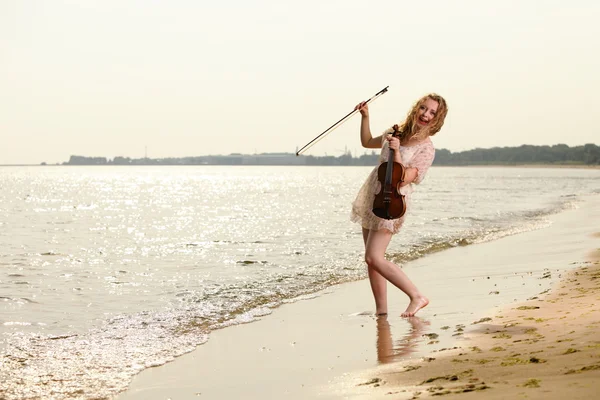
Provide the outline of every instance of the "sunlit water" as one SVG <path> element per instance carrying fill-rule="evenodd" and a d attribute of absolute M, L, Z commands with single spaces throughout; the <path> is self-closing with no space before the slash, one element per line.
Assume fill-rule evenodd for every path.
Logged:
<path fill-rule="evenodd" d="M 360 227 L 349 221 L 350 204 L 371 167 L 200 167 L 0 167 L 0 394 L 7 398 L 106 398 L 125 388 L 134 374 L 147 367 L 161 364 L 204 343 L 210 330 L 251 320 L 279 305 L 339 283 L 365 278 Z M 413 195 L 413 208 L 400 234 L 394 237 L 388 255 L 400 264 L 434 251 L 484 241 L 545 226 L 545 216 L 573 206 L 581 195 L 600 192 L 600 170 L 581 169 L 463 168 L 434 167 Z"/>

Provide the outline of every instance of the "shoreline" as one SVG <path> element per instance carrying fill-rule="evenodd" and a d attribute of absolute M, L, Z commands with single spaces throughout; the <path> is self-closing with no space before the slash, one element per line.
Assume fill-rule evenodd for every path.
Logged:
<path fill-rule="evenodd" d="M 471 322 L 489 316 L 489 311 L 495 308 L 503 309 L 551 287 L 559 278 L 558 270 L 567 271 L 575 267 L 568 264 L 583 251 L 589 250 L 598 239 L 594 237 L 580 238 L 583 231 L 587 236 L 594 227 L 590 212 L 600 218 L 600 198 L 590 195 L 581 207 L 551 216 L 552 223 L 550 227 L 506 237 L 493 241 L 432 254 L 407 264 L 409 276 L 428 293 L 433 293 L 432 304 L 420 311 L 419 317 L 412 322 L 399 316 L 406 304 L 406 299 L 390 286 L 390 315 L 385 321 L 372 316 L 372 300 L 367 281 L 359 281 L 340 285 L 317 297 L 282 306 L 258 321 L 212 332 L 210 340 L 192 352 L 162 366 L 145 370 L 136 376 L 127 390 L 116 397 L 120 400 L 174 398 L 232 399 L 236 398 L 259 399 L 285 396 L 288 400 L 303 399 L 375 398 L 407 383 L 398 382 L 394 387 L 391 377 L 366 385 L 386 368 L 397 372 L 403 363 L 416 361 L 450 346 L 463 334 L 468 337 Z M 461 288 L 461 296 L 457 296 L 451 288 L 457 285 Z M 475 267 L 480 268 L 475 275 L 467 273 Z M 427 363 L 420 371 L 427 371 L 433 363 Z M 444 330 L 444 326 L 455 326 L 456 330 Z M 439 279 L 431 281 L 431 273 Z M 546 277 L 547 269 L 553 272 Z"/>

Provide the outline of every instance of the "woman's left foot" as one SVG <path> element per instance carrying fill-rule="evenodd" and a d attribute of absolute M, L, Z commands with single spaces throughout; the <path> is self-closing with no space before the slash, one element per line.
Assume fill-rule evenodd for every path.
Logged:
<path fill-rule="evenodd" d="M 411 300 L 411 301 L 405 312 L 401 314 L 401 317 L 412 317 L 421 309 L 425 307 L 429 304 L 429 300 L 426 297 L 422 296 L 417 298 Z"/>

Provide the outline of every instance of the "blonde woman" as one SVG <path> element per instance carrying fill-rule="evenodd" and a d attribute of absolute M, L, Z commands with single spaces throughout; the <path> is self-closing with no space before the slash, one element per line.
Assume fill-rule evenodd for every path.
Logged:
<path fill-rule="evenodd" d="M 364 148 L 382 148 L 379 164 L 388 161 L 390 150 L 394 150 L 394 161 L 403 164 L 405 168 L 405 179 L 397 190 L 404 195 L 408 213 L 410 209 L 410 199 L 414 184 L 421 183 L 434 159 L 435 150 L 430 137 L 439 132 L 443 125 L 448 110 L 445 99 L 436 94 L 428 94 L 417 101 L 408 114 L 404 122 L 399 127 L 400 137 L 392 137 L 393 129 L 388 129 L 381 136 L 372 137 L 370 127 L 368 106 L 364 101 L 355 107 L 361 114 L 360 140 Z M 380 185 L 377 175 L 378 166 L 376 167 L 361 188 L 352 206 L 351 219 L 362 226 L 365 249 L 365 258 L 368 268 L 368 274 L 375 301 L 377 315 L 386 315 L 388 311 L 387 302 L 387 281 L 402 290 L 411 300 L 401 317 L 412 317 L 421 309 L 427 306 L 430 301 L 417 288 L 399 267 L 385 258 L 385 253 L 392 236 L 398 233 L 404 221 L 405 215 L 398 219 L 388 220 L 377 217 L 372 211 L 373 201 Z"/>

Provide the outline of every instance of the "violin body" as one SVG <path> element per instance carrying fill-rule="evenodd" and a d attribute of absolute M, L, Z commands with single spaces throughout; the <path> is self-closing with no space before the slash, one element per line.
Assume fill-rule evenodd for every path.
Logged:
<path fill-rule="evenodd" d="M 406 203 L 403 195 L 399 193 L 400 184 L 404 182 L 405 174 L 405 169 L 403 165 L 393 161 L 394 157 L 394 150 L 390 149 L 388 161 L 381 164 L 378 169 L 378 180 L 380 183 L 380 190 L 376 194 L 374 199 L 372 211 L 377 217 L 388 220 L 401 218 L 406 213 Z M 394 127 L 394 136 L 399 135 L 396 124 Z"/>

